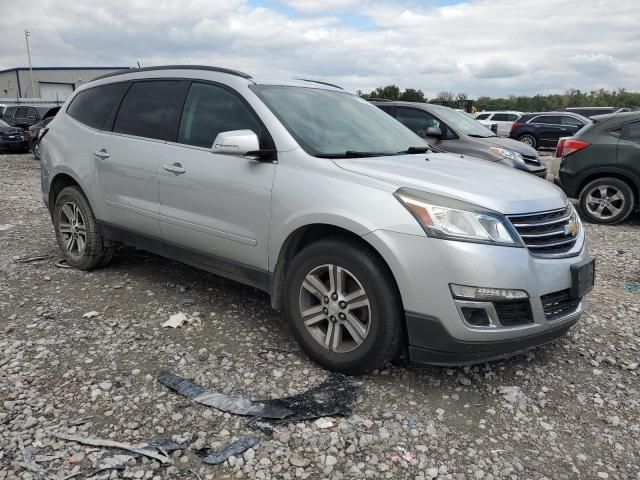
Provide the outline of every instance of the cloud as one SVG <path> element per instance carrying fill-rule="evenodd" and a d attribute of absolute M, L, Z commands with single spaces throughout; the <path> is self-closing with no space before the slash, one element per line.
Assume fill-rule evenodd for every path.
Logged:
<path fill-rule="evenodd" d="M 588 89 L 625 87 L 629 90 L 640 90 L 640 60 L 636 52 L 640 38 L 635 24 L 640 15 L 638 0 L 618 0 L 615 9 L 598 0 L 472 0 L 451 4 L 451 0 L 418 1 L 414 0 L 322 0 L 125 0 L 65 2 L 54 0 L 35 0 L 31 9 L 4 9 L 0 18 L 0 29 L 5 40 L 0 48 L 0 68 L 10 68 L 27 64 L 22 29 L 31 29 L 34 66 L 114 65 L 189 63 L 204 63 L 235 68 L 268 78 L 313 77 L 340 84 L 351 90 L 368 90 L 391 83 L 422 90 L 432 96 L 443 90 L 467 93 L 471 98 L 481 95 L 531 94 L 563 91 L 572 88 Z"/>

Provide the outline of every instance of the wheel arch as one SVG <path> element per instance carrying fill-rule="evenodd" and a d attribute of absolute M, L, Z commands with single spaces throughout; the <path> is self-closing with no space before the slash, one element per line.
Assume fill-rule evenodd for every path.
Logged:
<path fill-rule="evenodd" d="M 55 202 L 60 192 L 65 188 L 71 186 L 76 186 L 84 192 L 77 179 L 72 175 L 67 172 L 60 172 L 55 175 L 50 183 L 48 195 L 48 208 L 51 215 L 52 215 L 55 207 Z"/>
<path fill-rule="evenodd" d="M 599 170 L 586 172 L 580 180 L 578 188 L 576 193 L 578 198 L 581 196 L 583 190 L 587 184 L 599 178 L 610 177 L 623 181 L 629 185 L 634 195 L 634 200 L 636 205 L 640 204 L 640 179 L 627 172 L 616 169 L 603 169 Z"/>
<path fill-rule="evenodd" d="M 308 245 L 329 238 L 340 238 L 357 243 L 368 249 L 379 258 L 398 289 L 398 284 L 389 265 L 382 254 L 370 243 L 360 235 L 345 227 L 326 223 L 313 223 L 298 227 L 286 237 L 279 251 L 275 268 L 270 278 L 271 307 L 277 310 L 281 310 L 283 302 L 284 281 L 289 266 L 295 255 Z M 398 299 L 402 301 L 400 294 Z"/>

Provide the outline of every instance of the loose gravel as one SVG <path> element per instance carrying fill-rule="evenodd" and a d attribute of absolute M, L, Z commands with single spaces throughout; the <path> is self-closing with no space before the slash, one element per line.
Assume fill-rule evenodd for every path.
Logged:
<path fill-rule="evenodd" d="M 589 297 L 586 314 L 564 339 L 511 359 L 467 368 L 436 368 L 400 364 L 354 379 L 364 388 L 349 417 L 332 417 L 277 427 L 272 437 L 264 435 L 260 444 L 218 465 L 204 465 L 194 452 L 202 447 L 219 448 L 256 431 L 246 426 L 246 419 L 197 404 L 161 386 L 152 375 L 163 367 L 222 393 L 266 399 L 301 393 L 321 382 L 328 374 L 304 357 L 283 327 L 281 315 L 270 310 L 268 296 L 256 290 L 129 247 L 120 248 L 110 266 L 89 273 L 55 266 L 60 257 L 49 216 L 39 192 L 39 164 L 29 155 L 0 155 L 0 479 L 80 478 L 106 450 L 58 439 L 53 433 L 94 437 L 133 444 L 166 437 L 187 446 L 171 454 L 173 465 L 165 466 L 149 458 L 130 459 L 124 470 L 102 472 L 92 478 L 195 479 L 255 478 L 260 479 L 430 479 L 601 478 L 640 480 L 640 294 L 623 286 L 640 281 L 640 215 L 617 227 L 586 225 L 592 253 L 597 259 L 597 285 Z M 203 322 L 175 329 L 161 328 L 161 324 L 180 311 Z"/>

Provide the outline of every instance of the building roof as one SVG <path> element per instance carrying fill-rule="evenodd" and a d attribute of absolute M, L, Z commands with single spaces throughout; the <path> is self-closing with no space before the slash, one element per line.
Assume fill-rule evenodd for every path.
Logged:
<path fill-rule="evenodd" d="M 78 67 L 33 67 L 32 70 L 35 71 L 54 71 L 58 70 L 62 71 L 79 70 L 97 70 L 101 71 L 106 70 L 123 70 L 131 68 L 129 67 L 118 66 L 110 67 L 84 66 Z M 0 74 L 1 73 L 20 71 L 29 71 L 29 67 L 16 67 L 14 68 L 0 70 Z"/>

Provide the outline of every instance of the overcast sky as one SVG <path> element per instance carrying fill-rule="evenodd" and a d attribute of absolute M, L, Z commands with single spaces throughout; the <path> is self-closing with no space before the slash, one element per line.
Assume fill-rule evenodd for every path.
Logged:
<path fill-rule="evenodd" d="M 349 89 L 366 91 L 391 83 L 422 90 L 430 97 L 442 90 L 467 93 L 470 97 L 563 92 L 571 87 L 586 90 L 598 88 L 640 90 L 640 0 L 422 0 L 84 0 L 80 1 L 32 0 L 23 7 L 16 3 L 0 6 L 0 69 L 27 65 L 23 29 L 31 30 L 33 66 L 132 66 L 138 60 L 144 65 L 199 63 L 234 68 L 256 75 L 280 78 L 309 77 L 335 82 Z"/>

